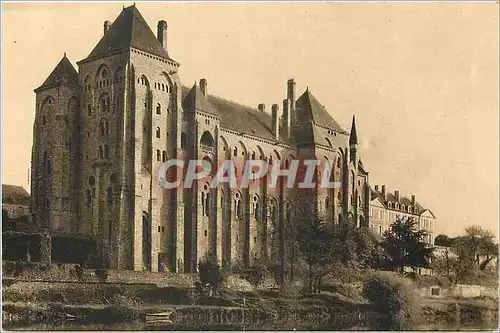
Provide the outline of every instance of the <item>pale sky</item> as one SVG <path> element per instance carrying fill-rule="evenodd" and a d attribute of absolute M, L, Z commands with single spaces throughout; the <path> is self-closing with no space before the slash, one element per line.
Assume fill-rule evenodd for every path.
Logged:
<path fill-rule="evenodd" d="M 259 103 L 280 104 L 286 94 L 286 80 L 295 78 L 300 95 L 307 86 L 344 128 L 349 131 L 352 115 L 356 114 L 363 161 L 369 172 L 371 185 L 386 184 L 388 191 L 400 190 L 404 195 L 416 194 L 417 201 L 432 210 L 438 219 L 438 231 L 453 235 L 460 234 L 467 225 L 478 224 L 498 233 L 498 102 L 499 96 L 498 73 L 498 3 L 167 3 L 137 3 L 138 8 L 155 33 L 157 20 L 168 20 L 169 55 L 181 63 L 180 75 L 184 84 L 189 85 L 203 77 L 207 78 L 210 93 L 256 107 Z M 86 57 L 102 36 L 104 19 L 114 21 L 123 7 L 133 3 L 107 3 L 34 3 L 24 4 L 2 3 L 2 184 L 23 185 L 29 192 L 28 177 L 29 173 L 35 100 L 34 89 L 41 84 L 66 52 L 73 64 Z"/>

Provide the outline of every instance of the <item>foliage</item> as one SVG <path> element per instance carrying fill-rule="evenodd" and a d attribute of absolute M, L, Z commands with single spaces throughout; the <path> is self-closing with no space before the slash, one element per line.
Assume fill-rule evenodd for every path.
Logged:
<path fill-rule="evenodd" d="M 389 265 L 391 269 L 394 269 L 402 273 L 404 272 L 404 267 L 409 267 L 416 268 L 429 266 L 430 259 L 432 255 L 432 251 L 423 240 L 426 235 L 425 230 L 417 230 L 417 224 L 412 217 L 407 219 L 399 219 L 392 223 L 383 235 L 383 240 L 381 245 L 390 259 Z"/>
<path fill-rule="evenodd" d="M 444 248 L 440 256 L 435 253 L 432 263 L 432 267 L 437 274 L 445 276 L 453 283 L 459 283 L 488 284 L 497 280 L 496 272 L 489 272 L 486 268 L 491 265 L 498 255 L 498 247 L 493 241 L 494 237 L 491 231 L 483 229 L 478 226 L 471 226 L 465 229 L 465 235 L 459 236 L 451 240 L 448 247 Z"/>
<path fill-rule="evenodd" d="M 255 264 L 247 270 L 246 279 L 255 287 L 257 287 L 262 284 L 265 279 L 268 272 L 267 273 L 267 268 L 265 264 L 261 261 L 257 260 L 254 260 Z"/>
<path fill-rule="evenodd" d="M 434 240 L 434 244 L 437 246 L 451 247 L 449 246 L 451 246 L 453 242 L 453 238 L 448 237 L 447 235 L 441 234 L 437 236 L 436 236 Z"/>
<path fill-rule="evenodd" d="M 383 320 L 378 323 L 377 329 L 382 330 L 399 330 L 408 329 L 414 321 L 415 323 L 419 316 L 419 299 L 411 283 L 406 279 L 399 276 L 392 272 L 377 272 L 367 279 L 363 287 L 363 294 L 374 306 L 378 312 L 383 313 L 387 316 L 387 320 Z"/>
<path fill-rule="evenodd" d="M 95 272 L 96 276 L 103 282 L 107 281 L 108 275 L 108 271 L 105 269 L 96 269 Z"/>
<path fill-rule="evenodd" d="M 201 285 L 201 288 L 208 290 L 210 296 L 215 296 L 220 294 L 220 290 L 224 279 L 220 267 L 217 262 L 210 258 L 206 257 L 200 261 L 198 265 L 199 277 Z"/>

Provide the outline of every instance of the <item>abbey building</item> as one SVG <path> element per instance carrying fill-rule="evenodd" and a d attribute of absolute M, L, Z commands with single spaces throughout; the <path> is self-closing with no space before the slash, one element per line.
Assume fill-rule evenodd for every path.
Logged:
<path fill-rule="evenodd" d="M 368 226 L 371 193 L 368 174 L 359 156 L 357 131 L 354 118 L 349 133 L 337 123 L 310 90 L 297 91 L 295 81 L 290 78 L 283 87 L 284 95 L 277 97 L 269 112 L 263 104 L 255 108 L 210 95 L 208 81 L 203 79 L 191 87 L 182 86 L 180 65 L 168 53 L 167 21 L 158 21 L 156 37 L 135 5 L 123 9 L 114 22 L 104 22 L 104 35 L 87 57 L 77 62 L 77 71 L 65 55 L 42 85 L 36 89 L 36 110 L 32 156 L 31 219 L 42 229 L 73 235 L 88 235 L 96 238 L 103 265 L 113 269 L 189 272 L 195 271 L 198 260 L 204 256 L 216 258 L 224 268 L 237 264 L 247 266 L 260 259 L 282 260 L 286 254 L 285 241 L 289 227 L 303 219 L 319 216 L 331 223 L 354 223 L 359 226 Z M 330 161 L 333 165 L 332 180 L 343 184 L 339 189 L 316 188 L 300 191 L 282 186 L 268 187 L 267 178 L 251 182 L 249 188 L 233 189 L 223 184 L 214 189 L 201 182 L 190 188 L 163 189 L 157 182 L 157 172 L 165 161 L 179 157 L 187 160 L 204 159 L 216 166 L 227 159 L 235 160 L 236 174 L 241 174 L 244 160 L 259 159 L 268 162 L 313 159 Z M 182 178 L 179 172 L 172 177 Z"/>

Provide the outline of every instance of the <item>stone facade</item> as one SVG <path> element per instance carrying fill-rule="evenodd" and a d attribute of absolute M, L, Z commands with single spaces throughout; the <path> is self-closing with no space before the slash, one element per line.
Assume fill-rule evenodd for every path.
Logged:
<path fill-rule="evenodd" d="M 321 217 L 331 223 L 354 223 L 359 226 L 368 226 L 370 197 L 369 178 L 358 152 L 358 139 L 354 117 L 350 133 L 342 129 L 308 89 L 299 96 L 294 79 L 288 80 L 283 102 L 272 106 L 269 114 L 261 104 L 256 109 L 210 95 L 206 79 L 190 88 L 181 85 L 179 64 L 168 55 L 167 22 L 159 21 L 155 36 L 135 6 L 124 8 L 114 23 L 104 22 L 104 35 L 88 57 L 78 62 L 77 72 L 65 56 L 36 92 L 36 109 L 32 157 L 32 219 L 42 228 L 72 234 L 92 235 L 98 238 L 105 266 L 115 269 L 185 272 L 194 272 L 199 259 L 207 255 L 217 259 L 224 268 L 238 264 L 246 266 L 261 258 L 280 260 L 285 256 L 286 227 L 306 218 Z M 281 179 L 275 188 L 269 185 L 268 177 L 250 182 L 249 188 L 233 189 L 226 183 L 214 188 L 208 186 L 209 178 L 190 186 L 167 190 L 158 185 L 157 173 L 163 163 L 174 158 L 187 160 L 204 159 L 217 167 L 225 160 L 234 160 L 236 178 L 242 174 L 245 161 L 261 159 L 271 164 L 280 162 L 285 167 L 293 160 L 315 159 L 330 162 L 334 167 L 329 180 L 342 182 L 341 188 L 288 189 Z M 172 171 L 168 178 L 182 180 L 182 172 Z M 322 171 L 317 169 L 314 176 L 320 180 Z"/>
<path fill-rule="evenodd" d="M 413 195 L 409 198 L 401 195 L 399 190 L 392 193 L 386 192 L 386 185 L 375 185 L 373 189 L 370 204 L 370 227 L 376 234 L 381 235 L 387 230 L 390 225 L 398 219 L 402 219 L 413 218 L 417 223 L 419 230 L 425 230 L 427 233 L 425 240 L 430 246 L 434 246 L 434 240 L 436 233 L 437 220 L 432 211 L 418 203 Z"/>

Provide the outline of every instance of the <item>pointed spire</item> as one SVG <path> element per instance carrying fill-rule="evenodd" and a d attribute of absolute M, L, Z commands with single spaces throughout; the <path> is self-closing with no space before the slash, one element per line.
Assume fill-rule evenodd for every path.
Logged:
<path fill-rule="evenodd" d="M 67 58 L 66 52 L 64 52 L 64 58 Z"/>
<path fill-rule="evenodd" d="M 355 115 L 353 115 L 352 124 L 350 133 L 349 144 L 352 145 L 356 145 L 358 144 L 358 140 L 356 127 L 355 120 Z"/>

